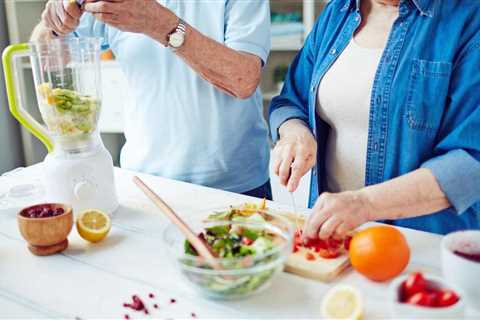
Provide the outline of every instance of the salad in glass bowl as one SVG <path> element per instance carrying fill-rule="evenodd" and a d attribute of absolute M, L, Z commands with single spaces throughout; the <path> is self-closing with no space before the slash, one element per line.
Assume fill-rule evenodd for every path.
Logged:
<path fill-rule="evenodd" d="M 291 251 L 292 241 L 292 232 L 291 225 L 285 221 L 283 225 L 270 223 L 253 215 L 249 218 L 232 221 L 218 219 L 218 213 L 210 215 L 207 219 L 190 219 L 185 222 L 209 245 L 221 269 L 216 270 L 210 267 L 205 260 L 200 257 L 192 246 L 174 225 L 169 225 L 164 232 L 164 239 L 171 254 L 185 279 L 198 291 L 207 297 L 219 299 L 231 299 L 245 297 L 264 289 L 270 284 L 275 275 L 283 269 L 284 263 Z"/>
<path fill-rule="evenodd" d="M 100 104 L 97 98 L 81 94 L 71 89 L 57 88 L 52 88 L 49 83 L 43 83 L 37 87 L 39 95 L 39 101 L 40 111 L 48 129 L 54 134 L 65 137 L 75 137 L 91 133 L 96 129 L 100 108 Z"/>

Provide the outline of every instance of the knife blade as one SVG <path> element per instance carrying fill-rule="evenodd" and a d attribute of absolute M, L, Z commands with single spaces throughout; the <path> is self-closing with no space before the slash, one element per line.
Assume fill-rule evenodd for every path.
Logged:
<path fill-rule="evenodd" d="M 295 218 L 296 231 L 299 232 L 301 231 L 301 226 L 300 228 L 298 220 L 299 216 L 298 213 L 295 199 L 294 194 L 293 192 L 289 192 L 290 194 L 292 207 L 293 207 Z"/>

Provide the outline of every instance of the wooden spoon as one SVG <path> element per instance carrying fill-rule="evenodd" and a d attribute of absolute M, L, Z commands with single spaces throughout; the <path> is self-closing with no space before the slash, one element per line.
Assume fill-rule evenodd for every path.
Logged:
<path fill-rule="evenodd" d="M 215 257 L 212 250 L 208 244 L 197 236 L 191 229 L 174 211 L 170 206 L 166 203 L 137 176 L 133 177 L 133 181 L 143 192 L 147 197 L 151 199 L 154 204 L 169 218 L 171 222 L 175 224 L 185 236 L 198 253 L 213 269 L 218 270 L 223 270 L 222 266 L 218 262 Z"/>

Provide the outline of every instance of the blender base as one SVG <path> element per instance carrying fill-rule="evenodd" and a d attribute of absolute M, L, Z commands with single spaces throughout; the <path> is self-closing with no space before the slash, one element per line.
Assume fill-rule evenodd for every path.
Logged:
<path fill-rule="evenodd" d="M 44 183 L 46 190 L 47 200 L 67 204 L 73 207 L 74 214 L 78 214 L 82 211 L 89 209 L 95 209 L 100 210 L 110 215 L 117 209 L 118 205 L 117 193 L 114 181 L 113 164 L 112 157 L 102 143 L 88 150 L 77 153 L 54 152 L 46 157 L 44 163 Z"/>
<path fill-rule="evenodd" d="M 36 246 L 29 244 L 28 243 L 28 248 L 32 254 L 39 256 L 46 256 L 51 255 L 62 252 L 63 251 L 67 248 L 69 243 L 67 238 L 65 240 L 57 244 L 52 245 L 48 246 Z"/>

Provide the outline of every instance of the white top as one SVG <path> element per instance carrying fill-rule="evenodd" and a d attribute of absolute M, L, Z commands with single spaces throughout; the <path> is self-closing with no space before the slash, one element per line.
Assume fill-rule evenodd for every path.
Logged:
<path fill-rule="evenodd" d="M 375 75 L 382 53 L 383 49 L 360 47 L 353 39 L 322 79 L 318 92 L 317 114 L 331 126 L 326 149 L 326 175 L 327 189 L 332 192 L 338 192 L 348 190 L 357 190 L 365 185 L 365 174 L 369 119 L 371 92 Z"/>

